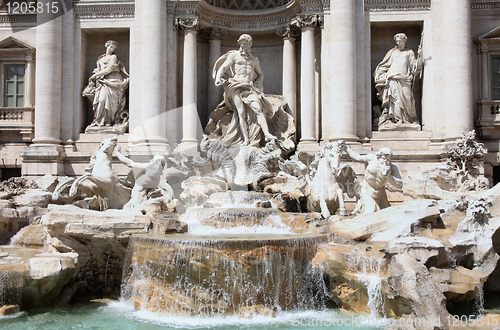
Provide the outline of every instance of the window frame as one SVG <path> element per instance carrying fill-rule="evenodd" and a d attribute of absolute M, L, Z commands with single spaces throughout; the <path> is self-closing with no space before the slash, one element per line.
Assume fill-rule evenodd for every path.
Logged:
<path fill-rule="evenodd" d="M 27 87 L 26 67 L 26 62 L 16 61 L 1 61 L 0 75 L 2 78 L 1 85 L 0 89 L 2 98 L 2 108 L 26 108 Z M 23 66 L 24 68 L 24 76 L 23 84 L 24 88 L 23 93 L 23 106 L 17 106 L 10 107 L 6 105 L 6 72 L 5 68 L 10 65 Z M 16 102 L 17 104 L 17 99 Z"/>

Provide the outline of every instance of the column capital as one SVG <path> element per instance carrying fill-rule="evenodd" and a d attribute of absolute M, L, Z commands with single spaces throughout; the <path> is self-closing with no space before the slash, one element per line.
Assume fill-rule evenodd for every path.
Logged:
<path fill-rule="evenodd" d="M 315 27 L 323 26 L 323 16 L 318 14 L 300 14 L 296 16 L 295 16 L 290 23 L 291 24 L 298 26 L 300 29 L 310 27 L 314 28 Z"/>
<path fill-rule="evenodd" d="M 196 30 L 200 29 L 200 25 L 199 22 L 198 17 L 183 17 L 179 18 L 175 18 L 174 24 L 174 28 L 177 30 Z"/>
<path fill-rule="evenodd" d="M 297 38 L 300 34 L 300 30 L 301 28 L 297 20 L 293 19 L 289 24 L 276 30 L 276 33 L 281 36 L 285 39 Z"/>
<path fill-rule="evenodd" d="M 215 40 L 220 40 L 227 35 L 227 31 L 226 29 L 218 28 L 205 28 L 207 29 L 203 29 L 202 33 L 203 37 L 207 39 L 208 40 L 212 40 L 217 39 Z"/>

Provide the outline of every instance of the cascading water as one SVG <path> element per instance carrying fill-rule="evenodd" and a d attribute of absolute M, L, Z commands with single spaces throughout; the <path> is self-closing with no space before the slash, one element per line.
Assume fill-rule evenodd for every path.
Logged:
<path fill-rule="evenodd" d="M 476 316 L 476 317 L 483 316 L 484 316 L 484 283 L 480 283 L 482 284 L 480 285 L 476 288 L 477 292 L 476 296 L 474 300 L 474 312 Z"/>
<path fill-rule="evenodd" d="M 327 237 L 323 235 L 307 234 L 284 237 L 248 236 L 238 235 L 222 237 L 205 237 L 186 235 L 153 236 L 148 235 L 131 237 L 126 264 L 130 265 L 126 271 L 122 288 L 122 297 L 127 300 L 133 300 L 137 308 L 183 315 L 198 315 L 213 316 L 231 314 L 242 314 L 255 312 L 268 315 L 277 311 L 304 310 L 323 305 L 325 288 L 314 287 L 323 282 L 320 273 L 313 270 L 309 264 L 315 254 L 317 244 L 327 242 Z"/>
<path fill-rule="evenodd" d="M 205 316 L 258 314 L 271 315 L 278 311 L 305 310 L 324 305 L 326 289 L 321 273 L 310 266 L 316 252 L 316 245 L 328 242 L 327 236 L 318 234 L 292 234 L 289 227 L 283 228 L 282 214 L 272 202 L 270 194 L 240 191 L 213 194 L 204 206 L 188 209 L 181 219 L 190 225 L 189 234 L 175 235 L 136 235 L 130 239 L 122 288 L 122 298 L 134 302 L 136 308 L 182 315 L 201 315 Z"/>
<path fill-rule="evenodd" d="M 376 318 L 381 316 L 385 316 L 383 308 L 384 304 L 384 299 L 382 293 L 382 278 L 380 275 L 385 265 L 385 259 L 353 254 L 346 255 L 347 264 L 349 271 L 365 284 L 368 296 L 368 302 L 367 304 L 370 309 L 370 313 L 371 317 Z"/>
<path fill-rule="evenodd" d="M 23 261 L 23 258 L 18 256 L 12 255 L 13 252 L 17 252 L 13 249 L 8 247 L 3 247 L 2 252 L 8 255 L 0 258 L 0 306 L 7 305 L 21 305 L 22 292 L 24 284 L 26 268 Z"/>

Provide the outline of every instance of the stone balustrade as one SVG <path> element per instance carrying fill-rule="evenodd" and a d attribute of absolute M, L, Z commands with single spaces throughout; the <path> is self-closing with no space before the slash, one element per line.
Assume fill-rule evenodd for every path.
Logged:
<path fill-rule="evenodd" d="M 34 109 L 30 107 L 28 108 L 0 108 L 0 133 L 3 131 L 19 131 L 21 134 L 24 142 L 31 142 L 32 136 L 34 129 Z"/>

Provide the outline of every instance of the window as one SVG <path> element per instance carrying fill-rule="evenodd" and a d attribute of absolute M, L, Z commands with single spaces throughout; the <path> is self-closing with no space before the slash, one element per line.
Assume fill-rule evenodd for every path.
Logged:
<path fill-rule="evenodd" d="M 500 100 L 500 56 L 492 56 L 491 59 L 491 72 L 492 100 Z"/>
<path fill-rule="evenodd" d="M 24 88 L 25 82 L 25 65 L 18 64 L 12 65 L 6 64 L 8 65 L 4 65 L 4 107 L 24 107 L 24 96 L 25 92 Z"/>

